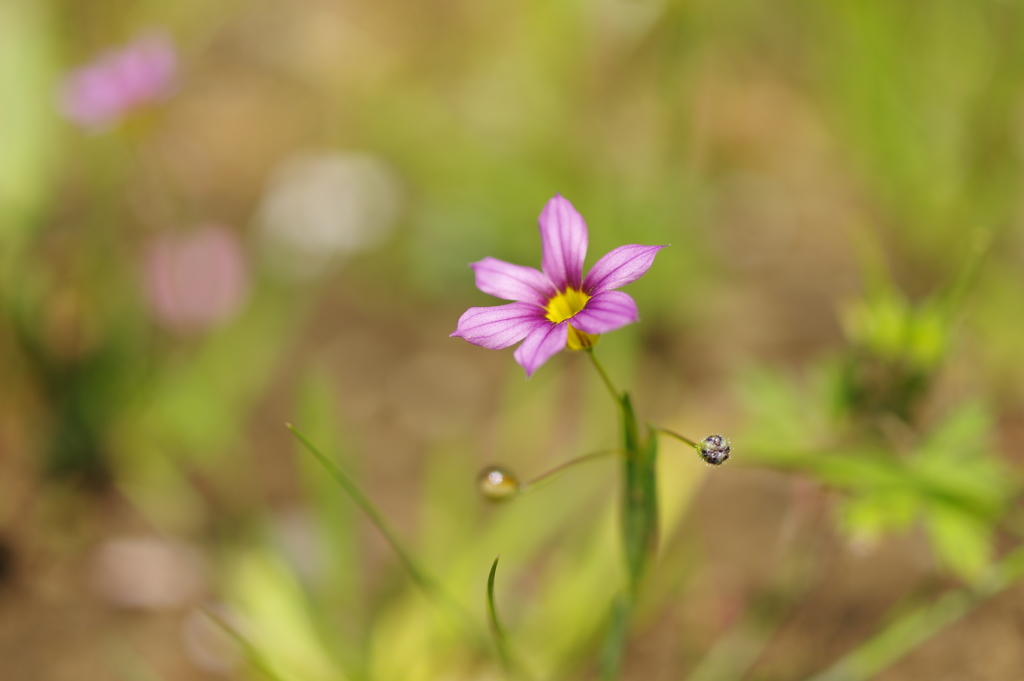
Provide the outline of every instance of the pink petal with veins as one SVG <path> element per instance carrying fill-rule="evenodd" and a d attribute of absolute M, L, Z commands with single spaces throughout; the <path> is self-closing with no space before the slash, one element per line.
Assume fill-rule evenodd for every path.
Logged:
<path fill-rule="evenodd" d="M 470 266 L 475 271 L 477 288 L 485 293 L 502 299 L 533 303 L 544 307 L 550 298 L 556 293 L 554 286 L 545 274 L 533 268 L 508 263 L 494 258 L 488 257 Z"/>
<path fill-rule="evenodd" d="M 570 322 L 573 327 L 586 333 L 597 335 L 615 330 L 638 320 L 638 308 L 632 297 L 622 291 L 605 291 L 594 296 L 588 301 L 583 309 L 571 318 Z"/>
<path fill-rule="evenodd" d="M 539 225 L 542 242 L 542 269 L 557 289 L 563 291 L 569 288 L 581 289 L 582 283 L 582 271 L 588 245 L 588 233 L 584 219 L 568 200 L 557 193 L 545 206 L 539 218 Z"/>
<path fill-rule="evenodd" d="M 528 378 L 542 365 L 549 359 L 566 347 L 568 328 L 567 323 L 555 324 L 545 321 L 545 325 L 539 326 L 529 333 L 522 344 L 514 351 L 514 358 L 524 369 Z"/>
<path fill-rule="evenodd" d="M 600 258 L 589 271 L 583 285 L 583 290 L 591 295 L 618 288 L 635 281 L 645 274 L 653 263 L 656 255 L 664 246 L 625 245 L 614 249 Z"/>
<path fill-rule="evenodd" d="M 460 318 L 455 331 L 449 336 L 462 338 L 471 343 L 489 349 L 500 349 L 509 347 L 522 340 L 538 327 L 551 324 L 544 316 L 543 309 L 531 303 L 517 302 L 493 307 L 474 307 L 466 311 Z"/>

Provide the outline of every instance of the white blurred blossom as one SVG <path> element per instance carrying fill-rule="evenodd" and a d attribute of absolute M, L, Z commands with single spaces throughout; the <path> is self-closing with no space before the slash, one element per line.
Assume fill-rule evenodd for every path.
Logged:
<path fill-rule="evenodd" d="M 257 222 L 261 243 L 272 268 L 292 278 L 308 279 L 320 274 L 331 265 L 351 255 L 377 246 L 390 234 L 400 214 L 402 201 L 402 187 L 397 174 L 387 162 L 377 156 L 361 153 L 320 153 L 295 156 L 282 163 L 272 175 L 258 209 Z"/>
<path fill-rule="evenodd" d="M 93 557 L 91 574 L 93 587 L 107 603 L 115 607 L 132 609 L 161 610 L 178 608 L 199 597 L 204 589 L 205 583 L 203 565 L 199 551 L 188 545 L 155 537 L 132 537 L 108 540 L 99 546 Z"/>

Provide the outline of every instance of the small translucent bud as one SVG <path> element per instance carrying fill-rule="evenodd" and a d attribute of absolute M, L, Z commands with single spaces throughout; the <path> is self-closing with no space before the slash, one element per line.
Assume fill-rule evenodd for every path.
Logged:
<path fill-rule="evenodd" d="M 520 492 L 520 484 L 516 476 L 506 469 L 496 466 L 492 466 L 484 469 L 478 477 L 478 485 L 480 493 L 489 500 L 497 502 L 508 500 Z"/>
<path fill-rule="evenodd" d="M 713 465 L 720 465 L 729 458 L 731 450 L 729 440 L 723 436 L 718 434 L 706 436 L 699 444 L 698 450 L 702 459 L 707 463 Z"/>

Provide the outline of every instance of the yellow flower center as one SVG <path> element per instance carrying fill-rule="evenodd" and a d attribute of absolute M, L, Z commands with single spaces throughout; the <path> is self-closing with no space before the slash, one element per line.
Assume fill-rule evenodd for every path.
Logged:
<path fill-rule="evenodd" d="M 584 308 L 590 296 L 579 290 L 570 289 L 558 293 L 550 299 L 545 309 L 547 320 L 557 324 L 570 319 Z M 600 336 L 585 333 L 574 328 L 569 325 L 566 347 L 572 350 L 589 348 L 596 344 Z"/>
<path fill-rule="evenodd" d="M 570 318 L 583 309 L 590 297 L 586 294 L 578 290 L 570 289 L 563 292 L 558 292 L 554 297 L 550 299 L 546 307 L 546 318 L 553 323 L 559 323 Z"/>

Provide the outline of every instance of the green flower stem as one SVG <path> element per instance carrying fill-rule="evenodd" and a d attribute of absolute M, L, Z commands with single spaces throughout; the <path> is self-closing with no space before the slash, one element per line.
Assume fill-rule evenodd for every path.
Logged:
<path fill-rule="evenodd" d="M 649 555 L 653 553 L 657 545 L 657 512 L 656 471 L 657 449 L 656 429 L 649 427 L 646 439 L 642 437 L 630 396 L 627 392 L 619 392 L 591 348 L 587 348 L 586 352 L 620 411 L 624 458 L 623 487 L 623 544 L 629 580 L 629 592 L 635 595 Z M 681 438 L 678 434 L 669 433 Z"/>
<path fill-rule="evenodd" d="M 658 530 L 656 472 L 657 450 L 656 430 L 649 427 L 645 438 L 641 433 L 629 394 L 617 390 L 593 352 L 588 348 L 588 355 L 609 391 L 619 410 L 622 430 L 623 462 L 622 538 L 628 580 L 627 586 L 613 603 L 608 632 L 599 658 L 599 676 L 602 681 L 612 681 L 618 677 L 628 637 L 629 623 L 641 581 L 649 560 L 656 550 Z"/>
<path fill-rule="evenodd" d="M 654 429 L 649 429 L 646 439 L 642 439 L 629 394 L 624 392 L 621 401 L 621 408 L 624 448 L 626 455 L 624 459 L 623 540 L 629 579 L 629 591 L 635 596 L 649 557 L 655 552 L 657 544 L 657 498 L 656 475 L 657 441 Z"/>
<path fill-rule="evenodd" d="M 824 671 L 807 681 L 865 681 L 874 677 L 953 623 L 960 619 L 985 601 L 1006 589 L 1024 576 L 1024 545 L 1015 549 L 995 566 L 989 579 L 979 587 L 959 589 L 946 594 L 935 601 L 912 612 L 897 620 Z"/>
<path fill-rule="evenodd" d="M 585 463 L 614 454 L 618 453 L 622 450 L 614 449 L 602 450 L 578 457 L 560 465 L 538 476 L 520 484 L 519 489 L 519 494 L 525 494 L 534 491 L 555 479 L 559 475 L 568 469 L 577 465 Z"/>
<path fill-rule="evenodd" d="M 699 444 L 680 434 L 669 429 L 659 427 L 659 428 L 654 429 L 660 432 L 675 438 L 697 449 L 701 448 Z"/>
<path fill-rule="evenodd" d="M 592 348 L 586 348 L 586 352 L 611 395 L 613 400 L 618 404 L 622 402 L 623 394 L 618 391 L 612 382 L 607 373 L 595 355 Z"/>

